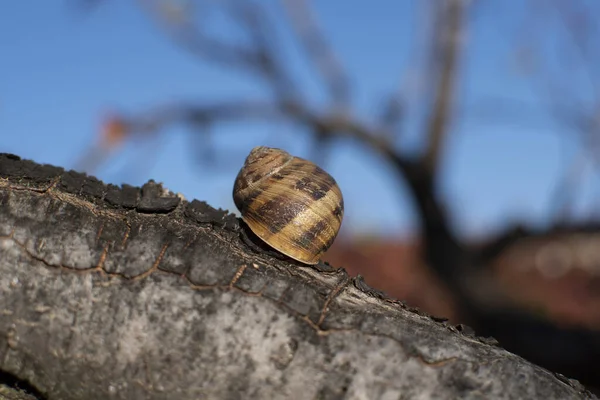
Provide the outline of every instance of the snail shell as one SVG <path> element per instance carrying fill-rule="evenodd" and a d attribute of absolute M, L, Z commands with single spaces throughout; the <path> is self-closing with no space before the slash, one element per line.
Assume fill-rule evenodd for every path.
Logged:
<path fill-rule="evenodd" d="M 235 204 L 249 228 L 262 240 L 286 256 L 306 264 L 317 264 L 323 253 L 329 249 L 338 234 L 343 217 L 344 209 L 342 193 L 333 177 L 312 162 L 292 155 L 280 149 L 259 146 L 252 149 L 236 178 L 233 190 L 233 196 Z"/>

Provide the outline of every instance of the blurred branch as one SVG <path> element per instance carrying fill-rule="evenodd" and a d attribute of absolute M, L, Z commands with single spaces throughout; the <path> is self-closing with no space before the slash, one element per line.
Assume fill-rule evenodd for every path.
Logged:
<path fill-rule="evenodd" d="M 259 70 L 259 56 L 256 49 L 250 47 L 231 44 L 221 40 L 209 37 L 197 29 L 185 14 L 180 18 L 172 18 L 172 14 L 165 11 L 162 1 L 158 0 L 158 5 L 155 1 L 149 0 L 139 0 L 140 3 L 148 10 L 149 14 L 167 30 L 169 30 L 170 36 L 182 46 L 194 54 L 204 59 L 210 59 L 214 62 L 225 64 L 229 66 L 241 69 L 248 69 L 255 72 Z"/>
<path fill-rule="evenodd" d="M 138 0 L 149 12 L 152 16 L 164 26 L 174 40 L 193 54 L 208 61 L 217 63 L 246 72 L 250 72 L 264 79 L 271 87 L 277 96 L 281 98 L 290 98 L 298 95 L 295 89 L 295 85 L 279 58 L 281 51 L 275 43 L 276 37 L 275 30 L 272 23 L 261 5 L 255 2 L 235 1 L 228 9 L 231 16 L 245 29 L 246 33 L 251 40 L 251 45 L 237 45 L 209 36 L 195 26 L 185 13 L 181 18 L 172 19 L 161 7 L 162 1 L 158 0 L 158 6 L 151 0 Z M 227 5 L 227 1 L 222 4 Z M 199 3 L 189 3 L 195 5 Z"/>
<path fill-rule="evenodd" d="M 596 64 L 592 58 L 590 46 L 591 27 L 596 24 L 589 19 L 595 14 L 592 10 L 586 8 L 585 2 L 579 2 L 579 7 L 584 8 L 577 10 L 571 2 L 566 8 L 565 2 L 554 0 L 551 4 L 555 9 L 558 17 L 578 54 L 585 74 L 589 81 L 590 85 L 594 88 L 593 92 L 596 102 L 598 102 L 598 83 L 594 76 L 593 72 Z"/>
<path fill-rule="evenodd" d="M 580 148 L 569 163 L 564 174 L 557 184 L 552 198 L 554 202 L 550 217 L 556 225 L 565 223 L 576 198 L 575 194 L 582 181 L 581 176 L 584 171 L 582 167 L 584 161 L 589 159 L 597 170 L 600 165 L 600 159 L 597 155 L 600 126 L 598 115 L 600 94 L 597 80 L 594 73 L 597 62 L 594 61 L 590 44 L 593 40 L 593 24 L 590 20 L 591 10 L 582 2 L 565 3 L 553 1 L 545 12 L 554 11 L 558 19 L 558 24 L 564 32 L 563 39 L 553 42 L 553 54 L 556 53 L 558 58 L 557 63 L 561 69 L 557 71 L 552 71 L 552 62 L 537 63 L 535 72 L 531 79 L 541 104 L 545 107 L 549 116 L 567 131 L 574 132 L 576 142 Z M 538 3 L 524 23 L 528 25 L 531 18 L 538 18 L 540 11 L 546 10 Z M 574 72 L 581 70 L 587 82 L 576 82 Z M 530 53 L 534 48 L 543 49 L 542 44 L 537 46 L 531 46 Z M 575 62 L 580 68 L 575 71 L 571 65 Z M 542 37 L 546 38 L 548 29 L 544 28 Z M 560 78 L 563 76 L 574 77 L 566 80 Z M 581 83 L 585 85 L 585 91 L 581 87 Z M 535 35 L 527 35 L 529 39 Z"/>
<path fill-rule="evenodd" d="M 560 224 L 565 223 L 571 215 L 575 201 L 575 195 L 577 187 L 581 184 L 585 171 L 586 164 L 588 164 L 588 150 L 581 150 L 573 159 L 560 180 L 554 189 L 553 206 L 554 224 Z"/>
<path fill-rule="evenodd" d="M 344 105 L 348 103 L 350 99 L 350 85 L 346 73 L 325 38 L 320 27 L 317 22 L 313 12 L 306 0 L 283 0 L 285 10 L 299 40 L 302 44 L 308 57 L 320 73 L 325 83 L 329 89 L 330 95 L 334 102 L 339 105 Z"/>
<path fill-rule="evenodd" d="M 257 2 L 252 2 L 245 0 L 235 0 L 230 8 L 232 15 L 236 16 L 242 26 L 246 27 L 254 42 L 257 50 L 260 69 L 268 80 L 270 80 L 275 91 L 279 94 L 280 98 L 286 98 L 297 97 L 295 85 L 284 63 L 280 58 L 283 53 L 282 49 L 277 43 L 278 34 L 276 32 L 274 25 L 267 15 L 265 9 Z"/>
<path fill-rule="evenodd" d="M 459 56 L 459 51 L 463 33 L 462 28 L 465 0 L 451 0 L 438 3 L 438 17 L 437 21 L 438 30 L 434 36 L 432 45 L 434 69 L 434 78 L 437 82 L 434 100 L 426 131 L 427 139 L 427 149 L 423 160 L 427 169 L 435 175 L 440 158 L 444 136 L 448 129 L 454 92 L 455 79 L 457 72 L 457 64 Z"/>
<path fill-rule="evenodd" d="M 276 119 L 292 120 L 324 134 L 333 137 L 344 137 L 359 140 L 381 154 L 394 163 L 404 166 L 409 162 L 394 152 L 384 134 L 380 130 L 371 128 L 357 120 L 353 119 L 351 115 L 337 112 L 325 112 L 321 113 L 312 110 L 300 102 L 292 101 L 274 102 L 258 101 L 234 101 L 203 105 L 197 105 L 182 103 L 156 108 L 146 114 L 132 117 L 124 117 L 131 131 L 139 132 L 160 130 L 173 123 L 187 123 L 191 124 L 220 122 L 228 120 L 255 120 L 272 121 Z"/>
<path fill-rule="evenodd" d="M 415 29 L 409 51 L 411 53 L 401 73 L 397 88 L 383 99 L 379 119 L 380 124 L 393 135 L 390 139 L 398 143 L 402 136 L 402 123 L 410 112 L 411 107 L 421 102 L 423 93 L 428 92 L 427 84 L 432 83 L 422 77 L 432 76 L 433 63 L 423 63 L 427 45 L 433 42 L 431 38 L 433 29 L 432 16 L 432 8 L 437 5 L 428 1 L 419 3 L 414 23 Z"/>

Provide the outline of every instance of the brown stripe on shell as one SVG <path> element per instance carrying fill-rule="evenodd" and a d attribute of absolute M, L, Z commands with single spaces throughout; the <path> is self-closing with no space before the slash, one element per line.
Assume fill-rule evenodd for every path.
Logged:
<path fill-rule="evenodd" d="M 328 195 L 323 201 L 327 201 L 329 205 L 328 209 L 329 213 L 321 216 L 325 220 L 329 222 L 329 231 L 323 242 L 323 244 L 320 249 L 320 252 L 323 253 L 329 249 L 333 243 L 339 231 L 342 222 L 344 209 L 342 196 L 338 186 L 336 185 L 332 189 Z"/>
<path fill-rule="evenodd" d="M 310 167 L 305 170 L 305 175 L 297 180 L 294 187 L 297 190 L 303 191 L 310 195 L 312 199 L 316 201 L 324 197 L 336 184 L 335 180 L 332 177 L 319 167 L 315 165 L 303 164 Z"/>
<path fill-rule="evenodd" d="M 236 192 L 234 189 L 234 202 L 239 211 L 244 215 L 249 207 L 255 202 L 258 197 L 262 195 L 263 191 L 259 188 L 252 188 L 254 189 L 249 189 L 245 191 L 240 191 Z"/>
<path fill-rule="evenodd" d="M 337 185 L 332 187 L 330 191 L 322 198 L 317 202 L 313 203 L 313 208 L 320 218 L 324 220 L 330 221 L 330 224 L 335 227 L 340 225 L 343 217 L 343 212 L 344 212 L 342 196 L 338 186 Z"/>
<path fill-rule="evenodd" d="M 273 196 L 264 196 L 264 190 L 262 196 L 258 198 L 252 204 L 247 202 L 246 216 L 252 218 L 256 221 L 261 221 L 271 234 L 277 234 L 294 220 L 298 214 L 304 211 L 309 205 L 297 201 L 293 201 L 290 193 L 286 191 L 277 194 L 273 193 Z"/>
<path fill-rule="evenodd" d="M 308 175 L 295 183 L 294 189 L 303 191 L 307 196 L 307 210 L 289 225 L 297 228 L 287 228 L 279 235 L 296 235 L 290 239 L 290 243 L 302 250 L 303 254 L 310 254 L 317 258 L 331 246 L 340 228 L 343 215 L 343 201 L 341 192 L 334 179 L 318 166 L 305 162 L 297 168 Z"/>
<path fill-rule="evenodd" d="M 320 221 L 318 216 L 312 210 L 308 209 L 298 215 L 296 219 L 276 235 L 270 237 L 268 243 L 282 253 L 288 256 L 304 263 L 311 264 L 317 263 L 320 255 L 319 249 L 321 241 L 319 237 L 323 232 L 327 230 L 327 223 L 324 221 Z M 311 227 L 319 223 L 319 229 L 312 230 L 312 233 L 307 233 L 307 229 L 311 232 Z"/>
<path fill-rule="evenodd" d="M 335 208 L 332 212 L 333 215 L 336 219 L 341 220 L 343 216 L 343 201 L 340 201 L 340 204 L 337 206 Z"/>
<path fill-rule="evenodd" d="M 252 201 L 244 201 L 247 209 L 246 213 L 257 222 L 261 221 L 272 235 L 277 234 L 294 220 L 299 213 L 312 206 L 313 201 L 310 196 L 300 196 L 296 191 L 295 184 L 298 178 L 298 175 L 314 171 L 312 165 L 304 160 L 298 158 L 294 158 L 283 168 L 275 174 L 265 178 L 257 187 L 262 191 L 261 195 Z M 273 183 L 278 180 L 277 184 Z"/>
<path fill-rule="evenodd" d="M 273 246 L 282 248 L 281 252 L 306 263 L 313 263 L 317 262 L 323 252 L 329 248 L 338 233 L 341 221 L 334 217 L 332 211 L 335 207 L 331 204 L 336 202 L 337 198 L 334 191 L 330 191 L 327 196 L 316 202 L 311 203 L 312 208 L 308 208 L 303 212 L 298 214 L 296 218 L 276 235 L 270 238 Z"/>
<path fill-rule="evenodd" d="M 280 181 L 290 177 L 294 175 L 295 173 L 294 169 L 286 166 L 287 167 L 282 168 L 278 171 L 269 177 L 277 181 Z M 290 161 L 290 164 L 294 162 Z"/>
<path fill-rule="evenodd" d="M 325 241 L 319 250 L 319 253 L 322 254 L 326 252 L 331 246 L 335 240 L 337 236 L 337 232 L 335 235 L 332 235 L 328 236 L 327 240 Z"/>
<path fill-rule="evenodd" d="M 343 216 L 343 201 L 338 187 L 334 186 L 330 192 L 316 205 L 315 210 L 320 216 L 321 220 L 327 222 L 327 229 L 324 230 L 321 236 L 321 242 L 322 244 L 319 250 L 320 253 L 327 251 L 334 241 L 340 228 Z"/>
<path fill-rule="evenodd" d="M 300 232 L 300 234 L 297 238 L 298 243 L 305 249 L 314 249 L 319 248 L 318 244 L 324 231 L 329 227 L 326 221 L 321 220 L 316 222 L 313 226 Z"/>
<path fill-rule="evenodd" d="M 234 193 L 242 191 L 255 184 L 264 178 L 279 171 L 294 158 L 290 154 L 282 150 L 259 146 L 252 149 L 247 157 L 242 168 L 237 175 L 234 186 Z"/>

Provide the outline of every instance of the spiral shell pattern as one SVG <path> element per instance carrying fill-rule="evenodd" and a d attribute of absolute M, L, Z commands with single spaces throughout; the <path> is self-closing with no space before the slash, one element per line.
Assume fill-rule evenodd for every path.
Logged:
<path fill-rule="evenodd" d="M 289 257 L 306 264 L 316 264 L 333 243 L 340 229 L 344 212 L 344 207 L 342 193 L 333 177 L 310 161 L 294 156 L 280 149 L 259 146 L 254 148 L 249 154 L 234 183 L 233 195 L 235 204 L 249 228 L 260 238 L 272 247 Z"/>

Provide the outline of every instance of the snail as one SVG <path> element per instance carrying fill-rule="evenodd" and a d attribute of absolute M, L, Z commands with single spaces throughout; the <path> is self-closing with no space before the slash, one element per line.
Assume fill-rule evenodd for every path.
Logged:
<path fill-rule="evenodd" d="M 343 196 L 340 189 L 332 176 L 315 164 L 305 159 L 293 156 L 284 150 L 262 146 L 258 146 L 251 150 L 237 176 L 234 184 L 233 193 L 234 202 L 241 214 L 243 220 L 254 234 L 271 247 L 283 254 L 301 263 L 313 265 L 318 263 L 322 254 L 328 250 L 333 243 L 340 229 L 344 212 Z"/>

